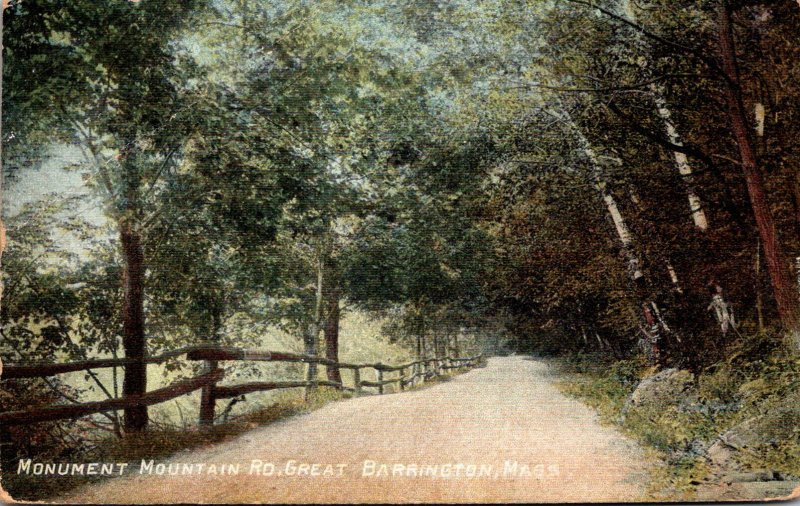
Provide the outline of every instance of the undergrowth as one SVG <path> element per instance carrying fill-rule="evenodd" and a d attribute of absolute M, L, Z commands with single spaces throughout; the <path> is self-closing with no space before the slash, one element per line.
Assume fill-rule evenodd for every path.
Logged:
<path fill-rule="evenodd" d="M 754 346 L 762 350 L 770 336 L 764 334 L 741 339 L 731 347 L 727 360 L 714 364 L 692 377 L 691 388 L 662 401 L 634 407 L 627 401 L 641 380 L 657 372 L 641 358 L 613 362 L 601 356 L 579 354 L 556 359 L 556 364 L 567 376 L 559 386 L 565 394 L 579 399 L 596 410 L 603 423 L 615 426 L 650 450 L 664 465 L 652 467 L 649 494 L 652 499 L 687 500 L 712 472 L 720 472 L 710 465 L 705 452 L 725 430 L 740 428 L 742 423 L 754 424 L 756 437 L 745 451 L 737 452 L 734 463 L 748 469 L 772 469 L 792 478 L 800 476 L 800 377 L 800 360 L 797 355 L 779 346 L 772 346 L 765 355 L 755 353 Z"/>
<path fill-rule="evenodd" d="M 308 398 L 287 392 L 274 404 L 240 415 L 207 428 L 181 426 L 171 423 L 152 421 L 144 433 L 129 434 L 122 438 L 109 437 L 100 441 L 93 449 L 69 460 L 75 463 L 103 462 L 108 463 L 129 463 L 129 468 L 137 468 L 142 460 L 165 458 L 181 451 L 189 450 L 224 442 L 249 430 L 300 414 L 311 412 L 331 402 L 351 398 L 352 394 L 328 387 L 321 387 L 312 391 Z M 107 480 L 108 476 L 56 476 L 50 477 L 18 475 L 15 469 L 7 469 L 3 474 L 2 486 L 17 500 L 41 500 L 62 496 L 80 486 Z M 411 387 L 407 387 L 405 391 L 424 389 L 452 379 L 457 373 L 446 373 Z M 393 388 L 387 388 L 387 393 L 393 393 Z"/>
<path fill-rule="evenodd" d="M 70 460 L 75 463 L 105 462 L 110 463 L 130 463 L 129 468 L 138 468 L 141 459 L 156 459 L 168 457 L 180 451 L 189 450 L 224 442 L 249 430 L 300 414 L 310 412 L 336 400 L 351 398 L 350 394 L 328 387 L 321 387 L 311 392 L 307 400 L 300 396 L 285 393 L 275 404 L 244 414 L 225 422 L 206 428 L 196 426 L 184 427 L 167 423 L 151 422 L 147 430 L 141 433 L 127 434 L 124 438 L 109 437 L 100 441 L 92 450 Z M 36 476 L 18 475 L 16 469 L 7 469 L 3 474 L 2 486 L 17 500 L 42 500 L 62 495 L 80 486 L 107 480 L 107 476 Z"/>

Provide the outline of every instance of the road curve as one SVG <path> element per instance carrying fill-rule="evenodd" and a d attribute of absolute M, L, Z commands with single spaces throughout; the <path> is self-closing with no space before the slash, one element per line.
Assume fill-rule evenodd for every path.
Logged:
<path fill-rule="evenodd" d="M 641 498 L 649 463 L 640 447 L 614 430 L 600 425 L 593 410 L 561 394 L 553 384 L 557 377 L 544 361 L 519 356 L 488 359 L 488 365 L 427 388 L 404 393 L 370 396 L 333 403 L 311 413 L 297 416 L 253 430 L 223 444 L 180 453 L 167 460 L 157 461 L 151 471 L 133 467 L 128 475 L 78 490 L 63 501 L 71 503 L 266 503 L 531 502 L 631 501 Z M 158 463 L 169 469 L 192 474 L 156 475 Z M 212 464 L 217 464 L 217 474 L 208 474 Z M 232 475 L 238 463 L 240 473 Z"/>

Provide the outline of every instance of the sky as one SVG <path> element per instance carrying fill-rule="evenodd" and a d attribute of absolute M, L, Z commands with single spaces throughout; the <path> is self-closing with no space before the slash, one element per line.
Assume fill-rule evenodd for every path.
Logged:
<path fill-rule="evenodd" d="M 68 168 L 85 163 L 84 155 L 79 148 L 67 145 L 54 145 L 37 165 L 17 172 L 15 176 L 6 178 L 3 205 L 3 214 L 8 226 L 9 248 L 13 250 L 14 244 L 13 238 L 15 223 L 14 218 L 27 206 L 43 202 L 50 203 L 72 197 L 79 197 L 77 202 L 66 207 L 56 216 L 64 218 L 80 217 L 92 225 L 103 228 L 109 223 L 103 212 L 103 203 L 93 190 L 84 184 L 82 171 Z M 63 230 L 53 230 L 53 236 L 57 244 L 70 251 L 78 253 L 85 253 L 88 247 L 73 234 Z"/>

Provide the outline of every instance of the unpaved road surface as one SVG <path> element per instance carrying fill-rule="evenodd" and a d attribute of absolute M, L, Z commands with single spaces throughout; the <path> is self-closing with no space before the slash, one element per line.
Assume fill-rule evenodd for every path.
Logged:
<path fill-rule="evenodd" d="M 225 443 L 180 454 L 154 464 L 205 464 L 205 471 L 184 475 L 140 474 L 140 468 L 131 468 L 128 475 L 78 490 L 65 500 L 71 503 L 178 503 L 467 502 L 631 501 L 641 498 L 649 463 L 638 446 L 614 430 L 600 425 L 593 410 L 561 394 L 552 383 L 558 379 L 545 362 L 524 357 L 490 358 L 487 367 L 469 372 L 448 381 L 410 392 L 364 397 L 332 403 L 309 414 L 297 416 L 251 431 Z M 209 464 L 224 466 L 239 464 L 239 474 L 207 474 Z M 201 466 L 172 466 L 195 470 Z"/>

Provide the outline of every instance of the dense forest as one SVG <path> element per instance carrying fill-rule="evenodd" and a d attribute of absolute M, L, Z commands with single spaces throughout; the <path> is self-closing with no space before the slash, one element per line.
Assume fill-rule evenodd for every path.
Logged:
<path fill-rule="evenodd" d="M 800 336 L 800 172 L 795 162 L 800 159 L 800 49 L 795 45 L 800 9 L 797 1 L 535 0 L 448 1 L 156 0 L 12 0 L 4 12 L 3 117 L 4 222 L 9 234 L 3 267 L 0 356 L 6 363 L 53 362 L 112 356 L 134 359 L 111 383 L 87 375 L 87 385 L 111 394 L 134 395 L 147 390 L 147 356 L 203 341 L 259 348 L 259 339 L 236 330 L 257 325 L 279 328 L 299 340 L 306 354 L 338 359 L 343 314 L 357 313 L 381 320 L 386 337 L 419 357 L 461 354 L 467 346 L 490 353 L 594 354 L 614 361 L 639 357 L 650 365 L 701 372 L 742 352 L 753 358 L 796 353 Z M 3 429 L 3 463 L 46 449 L 52 455 L 74 450 L 88 428 L 52 421 L 41 426 Z M 80 399 L 81 389 L 52 379 L 4 381 L 0 395 L 1 410 Z M 147 428 L 147 407 L 95 419 L 94 429 L 123 435 Z"/>

